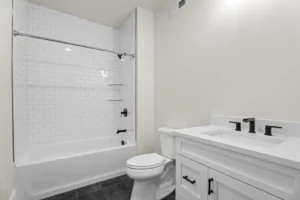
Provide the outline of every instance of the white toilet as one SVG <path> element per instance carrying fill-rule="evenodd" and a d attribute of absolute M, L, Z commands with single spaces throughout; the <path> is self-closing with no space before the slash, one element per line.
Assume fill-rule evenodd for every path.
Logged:
<path fill-rule="evenodd" d="M 131 200 L 160 200 L 172 193 L 175 189 L 175 137 L 171 134 L 174 129 L 166 128 L 160 128 L 159 131 L 161 146 L 162 155 L 154 153 L 137 156 L 132 158 L 127 161 L 127 174 L 130 178 L 134 179 L 134 184 L 131 196 Z"/>

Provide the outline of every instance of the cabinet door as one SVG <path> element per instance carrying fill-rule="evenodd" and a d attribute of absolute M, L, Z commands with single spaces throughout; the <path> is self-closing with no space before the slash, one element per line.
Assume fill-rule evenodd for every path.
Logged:
<path fill-rule="evenodd" d="M 176 161 L 176 186 L 177 192 L 183 195 L 186 199 L 193 200 L 207 200 L 207 196 L 208 176 L 208 168 L 200 164 L 177 154 Z M 182 199 L 178 199 L 176 200 L 180 200 Z"/>
<path fill-rule="evenodd" d="M 190 200 L 188 199 L 183 195 L 177 192 L 176 195 L 176 200 Z"/>
<path fill-rule="evenodd" d="M 212 193 L 209 195 L 208 199 L 211 200 L 280 200 L 280 199 L 251 186 L 239 181 L 235 179 L 218 172 L 211 169 L 209 169 L 209 179 L 211 179 L 211 183 L 208 187 L 210 188 Z"/>

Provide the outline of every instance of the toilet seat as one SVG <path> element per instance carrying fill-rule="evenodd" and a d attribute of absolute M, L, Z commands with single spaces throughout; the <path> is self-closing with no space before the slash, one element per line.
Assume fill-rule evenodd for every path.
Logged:
<path fill-rule="evenodd" d="M 144 170 L 157 168 L 165 164 L 166 162 L 166 158 L 162 156 L 155 153 L 151 153 L 153 154 L 148 154 L 137 156 L 132 158 L 127 161 L 127 167 L 133 169 L 140 170 Z"/>

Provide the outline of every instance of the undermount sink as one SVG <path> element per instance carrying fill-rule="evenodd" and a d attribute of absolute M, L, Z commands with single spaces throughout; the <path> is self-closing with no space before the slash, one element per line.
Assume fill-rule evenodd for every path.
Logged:
<path fill-rule="evenodd" d="M 272 148 L 277 146 L 281 144 L 285 141 L 283 138 L 272 137 L 253 134 L 243 132 L 239 132 L 226 130 L 219 130 L 211 132 L 203 133 L 205 135 L 211 136 L 211 137 L 223 139 L 228 141 L 229 140 L 237 143 L 241 143 L 246 145 L 249 146 L 254 146 L 264 148 Z"/>

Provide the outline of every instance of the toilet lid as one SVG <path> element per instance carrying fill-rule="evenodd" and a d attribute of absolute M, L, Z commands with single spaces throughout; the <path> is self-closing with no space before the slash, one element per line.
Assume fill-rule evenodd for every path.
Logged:
<path fill-rule="evenodd" d="M 138 169 L 150 169 L 158 167 L 164 164 L 165 163 L 165 159 L 164 157 L 159 155 L 155 153 L 151 154 L 147 154 L 138 156 L 132 158 L 127 161 L 127 165 L 129 168 Z"/>

